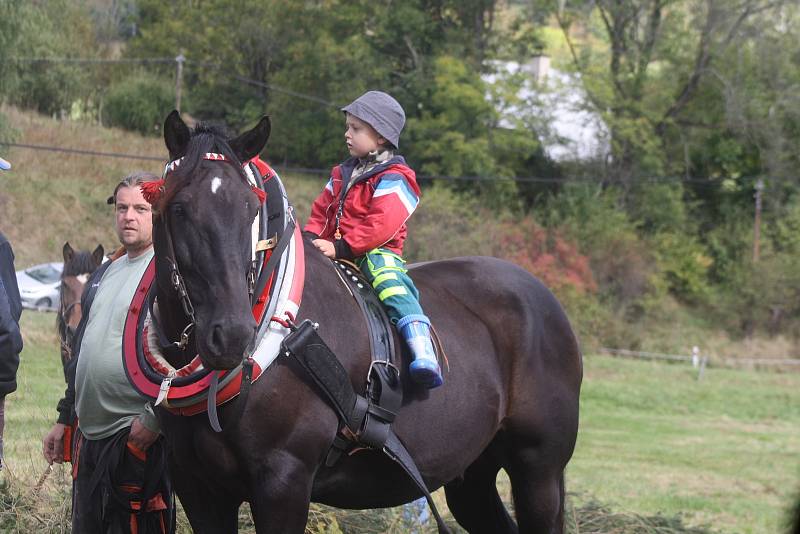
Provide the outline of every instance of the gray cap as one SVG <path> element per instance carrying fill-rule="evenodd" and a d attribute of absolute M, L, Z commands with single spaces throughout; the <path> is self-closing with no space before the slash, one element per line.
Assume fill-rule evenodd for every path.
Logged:
<path fill-rule="evenodd" d="M 399 148 L 399 137 L 405 123 L 405 112 L 399 103 L 387 93 L 379 91 L 368 91 L 350 104 L 341 110 L 349 113 L 373 127 L 378 133 L 392 144 L 395 148 Z"/>

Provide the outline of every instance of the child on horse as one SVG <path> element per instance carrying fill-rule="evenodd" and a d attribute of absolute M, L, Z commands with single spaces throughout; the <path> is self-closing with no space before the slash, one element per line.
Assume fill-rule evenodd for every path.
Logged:
<path fill-rule="evenodd" d="M 407 231 L 406 222 L 418 204 L 420 192 L 414 172 L 396 152 L 399 146 L 399 137 L 405 123 L 405 113 L 400 104 L 388 94 L 380 91 L 369 91 L 342 109 L 346 119 L 345 140 L 351 157 L 335 167 L 324 190 L 313 203 L 310 217 L 303 230 L 313 236 L 313 243 L 327 258 L 353 260 L 375 289 L 389 316 L 411 349 L 413 360 L 410 366 L 410 374 L 413 381 L 431 388 L 441 385 L 443 380 L 430 335 L 430 322 L 418 302 L 418 291 L 408 274 L 401 254 Z"/>

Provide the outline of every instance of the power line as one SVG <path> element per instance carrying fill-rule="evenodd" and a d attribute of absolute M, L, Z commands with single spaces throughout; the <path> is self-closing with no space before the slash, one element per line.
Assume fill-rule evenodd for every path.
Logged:
<path fill-rule="evenodd" d="M 422 180 L 478 182 L 488 182 L 508 181 L 520 183 L 566 184 L 570 183 L 599 184 L 604 180 L 593 177 L 546 177 L 524 176 L 507 177 L 428 175 L 417 174 L 417 179 Z M 164 157 L 107 152 L 44 145 L 17 143 L 0 140 L 0 146 L 91 156 L 166 162 Z M 641 176 L 631 180 L 630 183 L 690 183 L 696 185 L 701 185 L 719 187 L 720 179 L 696 178 L 690 179 L 680 176 Z M 330 174 L 330 169 L 325 169 L 275 165 L 273 166 L 286 172 L 326 177 Z M 787 178 L 787 180 L 795 180 L 795 178 Z"/>
<path fill-rule="evenodd" d="M 161 157 L 148 156 L 96 151 L 49 146 L 18 143 L 0 141 L 0 145 L 5 146 L 20 148 L 67 153 L 103 157 L 143 160 L 165 161 L 165 158 Z"/>
<path fill-rule="evenodd" d="M 115 59 L 93 58 L 73 58 L 41 57 L 24 57 L 20 58 L 0 58 L 0 62 L 37 63 L 59 63 L 112 64 L 136 64 L 157 63 L 168 64 L 177 62 L 177 58 L 160 57 L 150 58 L 123 58 Z M 342 106 L 321 98 L 236 74 L 226 73 L 230 77 L 237 81 L 254 86 L 268 89 L 273 91 L 338 109 Z M 193 65 L 225 71 L 227 67 L 221 64 L 188 59 L 184 58 L 183 62 L 187 65 Z"/>
<path fill-rule="evenodd" d="M 339 109 L 341 106 L 336 104 L 314 96 L 308 95 L 291 90 L 283 88 L 238 75 L 230 75 L 235 79 L 243 83 L 265 88 L 294 97 L 303 99 Z"/>
<path fill-rule="evenodd" d="M 0 62 L 37 63 L 108 63 L 113 64 L 117 63 L 121 64 L 144 63 L 175 63 L 175 58 L 121 58 L 117 59 L 97 58 L 64 58 L 42 57 L 23 57 L 19 58 L 0 58 Z"/>
<path fill-rule="evenodd" d="M 270 90 L 310 101 L 339 109 L 343 106 L 331 102 L 321 98 L 285 88 L 236 74 L 226 73 L 232 78 L 243 83 L 263 88 L 270 89 Z M 222 64 L 186 59 L 186 62 L 203 67 L 216 69 L 224 72 L 228 67 Z"/>

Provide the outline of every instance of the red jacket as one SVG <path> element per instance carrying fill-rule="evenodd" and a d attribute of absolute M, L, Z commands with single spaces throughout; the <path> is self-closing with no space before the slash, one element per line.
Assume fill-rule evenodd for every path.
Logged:
<path fill-rule="evenodd" d="M 311 214 L 304 230 L 335 243 L 337 257 L 352 259 L 378 247 L 386 248 L 398 254 L 402 254 L 403 244 L 407 234 L 406 222 L 418 204 L 420 193 L 414 172 L 401 156 L 396 156 L 358 177 L 342 196 L 343 185 L 349 182 L 353 169 L 358 162 L 357 158 L 351 158 L 333 168 L 328 184 L 312 205 Z M 342 240 L 335 239 L 337 214 L 341 205 L 339 228 Z"/>

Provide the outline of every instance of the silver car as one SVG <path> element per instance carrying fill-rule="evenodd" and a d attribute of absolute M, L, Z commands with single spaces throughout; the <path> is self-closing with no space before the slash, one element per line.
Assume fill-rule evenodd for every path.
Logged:
<path fill-rule="evenodd" d="M 16 272 L 17 282 L 23 307 L 36 309 L 57 310 L 60 304 L 60 293 L 61 275 L 63 268 L 63 262 L 54 262 L 36 265 Z"/>

